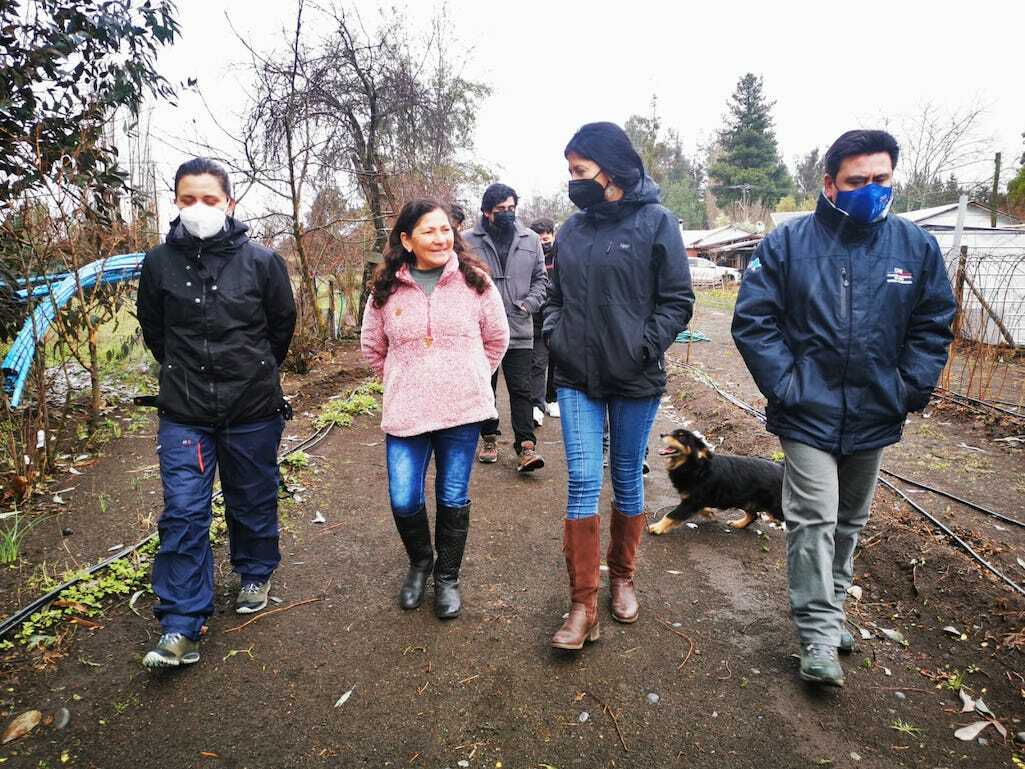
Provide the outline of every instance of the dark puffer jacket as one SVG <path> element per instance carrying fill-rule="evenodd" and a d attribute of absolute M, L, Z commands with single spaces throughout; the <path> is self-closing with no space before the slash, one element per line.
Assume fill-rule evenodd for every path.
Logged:
<path fill-rule="evenodd" d="M 161 365 L 158 404 L 161 414 L 182 423 L 220 426 L 269 418 L 282 410 L 283 402 L 278 370 L 285 357 L 294 329 L 296 313 L 288 271 L 282 259 L 269 249 L 248 239 L 248 227 L 229 217 L 225 231 L 204 241 L 189 235 L 176 219 L 164 243 L 146 253 L 138 289 L 137 314 L 146 345 Z"/>
<path fill-rule="evenodd" d="M 875 224 L 858 226 L 821 196 L 815 213 L 773 230 L 759 245 L 745 274 L 733 317 L 733 337 L 759 388 L 767 399 L 767 427 L 770 432 L 841 456 L 898 442 L 907 413 L 924 409 L 946 361 L 955 304 L 943 259 L 934 237 L 912 223 L 894 214 Z"/>
<path fill-rule="evenodd" d="M 646 176 L 617 203 L 603 203 L 570 217 L 557 233 L 555 266 L 552 272 L 543 328 L 555 366 L 555 384 L 584 391 L 592 398 L 624 397 L 635 398 L 656 396 L 665 391 L 666 378 L 662 356 L 691 318 L 694 300 L 687 260 L 677 217 L 659 203 L 659 187 Z"/>

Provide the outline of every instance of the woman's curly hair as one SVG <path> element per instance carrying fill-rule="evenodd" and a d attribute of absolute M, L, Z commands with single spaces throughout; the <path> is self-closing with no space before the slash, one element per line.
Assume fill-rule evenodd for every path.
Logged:
<path fill-rule="evenodd" d="M 409 237 L 422 217 L 436 210 L 444 211 L 451 224 L 451 216 L 446 206 L 433 199 L 421 198 L 408 201 L 401 209 L 390 233 L 383 262 L 375 270 L 371 286 L 373 305 L 379 309 L 384 306 L 390 296 L 394 292 L 397 274 L 403 265 L 412 266 L 415 262 L 414 255 L 403 247 L 400 236 L 405 233 Z M 488 267 L 475 256 L 462 239 L 458 230 L 453 227 L 453 249 L 457 256 L 459 270 L 467 284 L 482 295 L 489 288 Z"/>

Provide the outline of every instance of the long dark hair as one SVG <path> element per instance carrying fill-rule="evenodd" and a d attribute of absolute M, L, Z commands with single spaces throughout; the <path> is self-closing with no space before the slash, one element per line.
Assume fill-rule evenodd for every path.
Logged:
<path fill-rule="evenodd" d="M 616 185 L 625 190 L 629 190 L 644 176 L 645 172 L 642 160 L 623 129 L 611 122 L 594 122 L 583 125 L 574 135 L 566 146 L 564 153 L 574 152 L 584 158 L 594 161 Z"/>
<path fill-rule="evenodd" d="M 444 211 L 451 224 L 451 214 L 444 205 L 434 199 L 421 198 L 408 201 L 401 209 L 391 231 L 383 262 L 375 270 L 371 288 L 374 307 L 381 309 L 395 289 L 396 276 L 403 265 L 414 265 L 415 256 L 403 247 L 400 236 L 404 234 L 410 237 L 415 227 L 422 217 L 436 210 Z M 453 228 L 453 249 L 457 256 L 459 269 L 466 283 L 482 295 L 489 287 L 488 270 L 485 264 L 475 257 L 461 237 L 459 231 Z"/>

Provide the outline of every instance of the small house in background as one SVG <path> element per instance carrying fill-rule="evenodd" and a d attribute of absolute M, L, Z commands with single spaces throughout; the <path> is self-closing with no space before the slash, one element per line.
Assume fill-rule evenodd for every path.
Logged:
<path fill-rule="evenodd" d="M 755 228 L 744 225 L 727 225 L 716 229 L 706 230 L 680 230 L 689 257 L 695 257 L 707 259 L 717 265 L 732 268 L 742 273 L 746 268 L 753 252 L 764 235 Z"/>

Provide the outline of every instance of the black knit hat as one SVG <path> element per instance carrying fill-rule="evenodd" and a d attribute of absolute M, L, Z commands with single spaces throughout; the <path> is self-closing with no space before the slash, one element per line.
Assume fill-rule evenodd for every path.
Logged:
<path fill-rule="evenodd" d="M 595 122 L 583 125 L 574 135 L 565 148 L 564 155 L 573 152 L 596 163 L 617 186 L 625 190 L 634 186 L 644 175 L 643 161 L 632 145 L 629 138 L 623 129 L 611 122 Z"/>

